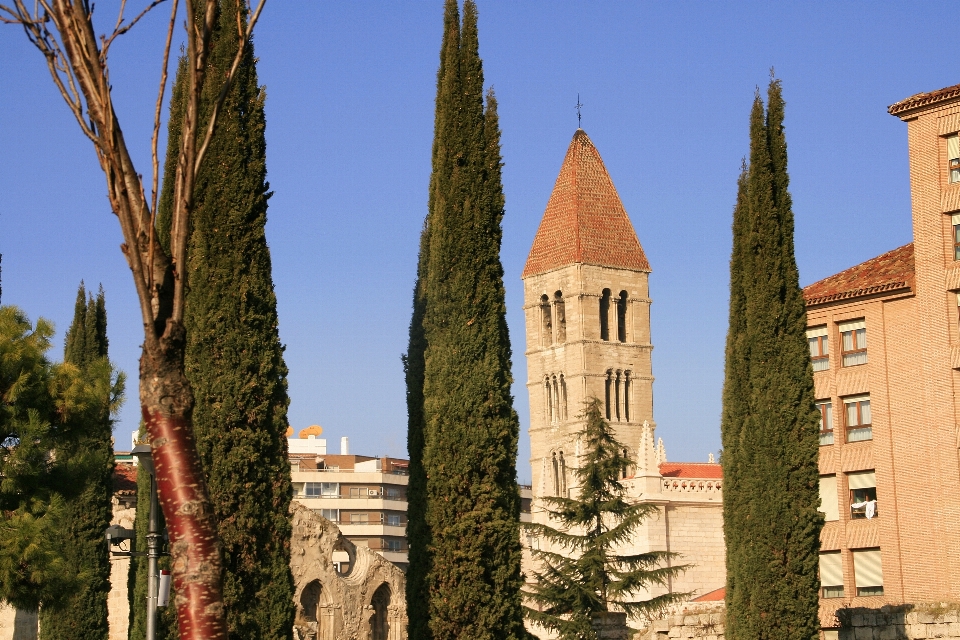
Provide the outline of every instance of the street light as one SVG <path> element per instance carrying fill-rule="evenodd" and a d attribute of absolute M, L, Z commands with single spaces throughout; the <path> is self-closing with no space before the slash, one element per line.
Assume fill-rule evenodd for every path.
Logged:
<path fill-rule="evenodd" d="M 131 453 L 142 467 L 150 474 L 150 503 L 148 519 L 147 547 L 148 577 L 147 613 L 146 622 L 146 640 L 156 640 L 156 616 L 157 612 L 159 579 L 158 560 L 161 554 L 161 545 L 162 537 L 159 531 L 159 510 L 157 486 L 154 463 L 152 457 L 152 447 L 148 444 L 141 444 L 134 447 Z"/>

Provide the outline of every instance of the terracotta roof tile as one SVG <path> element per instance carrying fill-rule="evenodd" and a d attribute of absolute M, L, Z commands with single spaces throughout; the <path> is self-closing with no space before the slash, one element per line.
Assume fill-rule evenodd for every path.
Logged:
<path fill-rule="evenodd" d="M 946 100 L 960 96 L 960 84 L 958 84 L 935 91 L 931 92 L 916 94 L 892 105 L 888 106 L 888 113 L 895 115 L 917 108 L 927 106 L 941 101 Z"/>
<path fill-rule="evenodd" d="M 650 267 L 633 227 L 600 156 L 595 146 L 583 130 L 579 128 L 574 134 L 535 238 L 522 275 L 523 278 L 547 272 L 560 267 L 580 263 L 649 272 Z"/>
<path fill-rule="evenodd" d="M 116 464 L 114 468 L 113 481 L 113 490 L 115 494 L 135 494 L 137 489 L 137 467 L 131 464 Z"/>
<path fill-rule="evenodd" d="M 914 288 L 914 245 L 910 243 L 834 275 L 809 285 L 802 290 L 808 306 L 816 305 L 838 300 Z"/>
<path fill-rule="evenodd" d="M 725 598 L 725 586 L 695 598 L 692 602 L 706 602 L 723 601 Z"/>
<path fill-rule="evenodd" d="M 708 463 L 664 462 L 659 465 L 660 474 L 664 477 L 698 478 L 702 479 L 717 478 L 722 478 L 722 469 L 720 464 L 716 463 Z"/>

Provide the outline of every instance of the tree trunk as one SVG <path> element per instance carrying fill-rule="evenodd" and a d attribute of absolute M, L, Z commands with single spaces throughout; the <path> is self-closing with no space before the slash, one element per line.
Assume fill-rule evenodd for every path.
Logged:
<path fill-rule="evenodd" d="M 165 515 L 171 541 L 172 571 L 181 640 L 209 640 L 227 637 L 221 593 L 221 559 L 215 524 L 197 453 L 192 427 L 193 393 L 183 371 L 185 332 L 182 324 L 169 320 L 164 335 L 153 348 L 145 344 L 140 365 L 140 386 L 142 415 L 150 438 L 161 507 Z"/>

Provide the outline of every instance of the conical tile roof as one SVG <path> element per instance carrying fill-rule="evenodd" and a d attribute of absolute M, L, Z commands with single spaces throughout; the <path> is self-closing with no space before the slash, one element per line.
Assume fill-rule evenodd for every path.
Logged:
<path fill-rule="evenodd" d="M 571 264 L 579 263 L 649 272 L 650 266 L 631 223 L 596 147 L 582 129 L 578 129 L 572 139 L 523 271 L 522 278 L 540 274 Z"/>

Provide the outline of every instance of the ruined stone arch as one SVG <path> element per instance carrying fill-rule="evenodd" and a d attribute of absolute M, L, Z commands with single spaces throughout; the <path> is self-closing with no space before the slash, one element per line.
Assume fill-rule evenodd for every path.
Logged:
<path fill-rule="evenodd" d="M 392 640 L 391 632 L 396 623 L 392 614 L 392 599 L 393 595 L 391 587 L 387 582 L 383 582 L 373 593 L 370 604 L 372 611 L 370 622 L 370 640 Z"/>
<path fill-rule="evenodd" d="M 324 587 L 322 582 L 317 578 L 303 586 L 298 595 L 295 622 L 295 626 L 304 640 L 333 640 L 334 636 L 333 603 L 329 589 Z"/>

